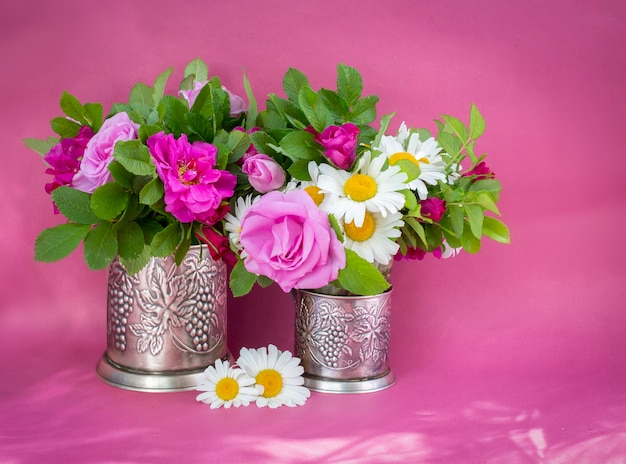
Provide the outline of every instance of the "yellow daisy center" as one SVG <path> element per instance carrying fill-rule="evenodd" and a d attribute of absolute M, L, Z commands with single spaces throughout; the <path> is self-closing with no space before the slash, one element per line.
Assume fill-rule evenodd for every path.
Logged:
<path fill-rule="evenodd" d="M 283 382 L 282 375 L 277 371 L 273 369 L 266 369 L 259 372 L 256 377 L 256 383 L 264 387 L 264 390 L 262 396 L 266 398 L 274 397 L 279 394 L 282 390 Z"/>
<path fill-rule="evenodd" d="M 397 152 L 390 156 L 389 161 L 391 165 L 395 165 L 398 161 L 403 160 L 409 161 L 415 164 L 419 167 L 419 163 L 430 164 L 428 158 L 423 157 L 418 160 L 413 154 L 406 152 Z"/>
<path fill-rule="evenodd" d="M 366 211 L 364 219 L 362 226 L 358 227 L 355 225 L 354 221 L 349 223 L 345 224 L 345 232 L 348 237 L 352 240 L 362 242 L 368 240 L 374 233 L 376 229 L 376 223 L 373 215 Z"/>
<path fill-rule="evenodd" d="M 216 395 L 221 399 L 225 401 L 233 400 L 238 394 L 239 390 L 239 385 L 237 381 L 229 377 L 225 377 L 219 381 L 216 385 Z"/>
<path fill-rule="evenodd" d="M 317 186 L 309 186 L 304 189 L 314 201 L 317 206 L 321 204 L 324 199 L 324 195 L 321 191 Z"/>
<path fill-rule="evenodd" d="M 377 185 L 375 180 L 368 175 L 362 174 L 355 174 L 346 181 L 344 185 L 344 193 L 353 200 L 360 202 L 373 198 L 377 192 Z"/>

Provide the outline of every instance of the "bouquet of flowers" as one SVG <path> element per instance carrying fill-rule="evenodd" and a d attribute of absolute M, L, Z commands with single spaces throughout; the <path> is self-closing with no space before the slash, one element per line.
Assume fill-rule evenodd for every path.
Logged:
<path fill-rule="evenodd" d="M 476 106 L 470 108 L 469 127 L 453 116 L 443 116 L 435 137 L 425 128 L 408 128 L 403 122 L 395 134 L 387 134 L 392 115 L 384 115 L 375 130 L 377 96 L 363 96 L 362 77 L 356 69 L 340 64 L 337 68 L 337 90 L 313 90 L 305 74 L 291 67 L 283 77 L 284 98 L 270 93 L 264 110 L 259 111 L 248 80 L 243 76 L 248 104 L 222 86 L 219 77 L 209 78 L 207 65 L 198 58 L 186 67 L 178 95 L 163 95 L 171 68 L 157 77 L 152 87 L 138 82 L 132 89 L 127 103 L 114 105 L 103 121 L 102 104 L 82 104 L 67 92 L 60 97 L 64 115 L 50 122 L 58 137 L 45 140 L 25 139 L 26 145 L 42 154 L 53 179 L 46 187 L 56 209 L 68 222 L 42 231 L 35 244 L 35 259 L 54 262 L 68 255 L 83 241 L 84 257 L 90 269 L 103 269 L 117 257 L 130 274 L 137 272 L 153 257 L 175 256 L 179 263 L 191 245 L 205 242 L 213 258 L 231 264 L 230 287 L 235 297 L 247 294 L 257 282 L 261 287 L 276 283 L 285 291 L 306 289 L 335 294 L 374 295 L 389 289 L 388 273 L 393 259 L 422 259 L 427 253 L 443 259 L 463 251 L 478 253 L 483 236 L 508 244 L 509 230 L 498 218 L 497 202 L 501 186 L 474 147 L 486 124 Z"/>
<path fill-rule="evenodd" d="M 462 249 L 470 253 L 478 253 L 483 235 L 505 244 L 509 242 L 509 230 L 493 215 L 500 215 L 497 205 L 501 185 L 484 161 L 485 155 L 476 155 L 475 144 L 485 128 L 484 118 L 473 104 L 470 110 L 469 127 L 455 117 L 445 115 L 437 124 L 438 132 L 435 138 L 426 128 L 409 128 L 403 122 L 395 134 L 387 134 L 392 115 L 382 116 L 378 131 L 371 126 L 376 118 L 377 96 L 362 96 L 362 77 L 356 69 L 340 64 L 337 69 L 337 89 L 312 90 L 306 75 L 295 69 L 289 69 L 282 80 L 286 99 L 273 94 L 268 96 L 265 110 L 258 114 L 256 127 L 249 133 L 252 144 L 244 157 L 244 172 L 249 175 L 249 186 L 237 189 L 225 226 L 237 258 L 230 280 L 233 294 L 244 295 L 256 282 L 263 286 L 275 281 L 286 292 L 295 289 L 309 289 L 328 294 L 371 295 L 382 293 L 390 287 L 388 276 L 393 259 L 423 259 L 427 253 L 442 258 L 453 256 Z"/>

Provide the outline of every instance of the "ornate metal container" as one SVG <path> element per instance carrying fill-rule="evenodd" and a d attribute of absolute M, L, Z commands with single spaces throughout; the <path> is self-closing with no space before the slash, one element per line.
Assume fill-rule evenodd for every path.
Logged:
<path fill-rule="evenodd" d="M 390 333 L 391 290 L 379 295 L 364 297 L 327 295 L 296 289 L 293 293 L 296 309 L 295 353 L 301 359 L 304 369 L 305 385 L 312 390 L 334 393 L 361 393 L 377 391 L 387 388 L 395 382 L 395 377 L 389 366 L 388 360 Z"/>
<path fill-rule="evenodd" d="M 193 246 L 189 251 L 180 266 L 176 265 L 173 257 L 152 259 L 140 272 L 131 276 L 116 259 L 109 268 L 107 310 L 107 349 L 96 368 L 99 376 L 108 383 L 126 389 L 156 392 L 190 390 L 196 386 L 205 368 L 219 359 L 226 359 L 229 355 L 227 347 L 227 274 L 225 265 L 222 261 L 214 262 L 205 247 Z"/>

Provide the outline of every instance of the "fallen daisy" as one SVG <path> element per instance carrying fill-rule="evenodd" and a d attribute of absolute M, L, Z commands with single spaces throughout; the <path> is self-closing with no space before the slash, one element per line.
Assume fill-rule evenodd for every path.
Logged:
<path fill-rule="evenodd" d="M 256 400 L 261 391 L 255 384 L 255 379 L 247 374 L 244 370 L 230 366 L 229 361 L 224 361 L 217 359 L 214 367 L 213 365 L 206 368 L 202 382 L 195 389 L 204 392 L 196 396 L 196 400 L 209 404 L 212 409 L 222 407 L 226 408 L 243 406 L 247 406 L 252 402 Z"/>

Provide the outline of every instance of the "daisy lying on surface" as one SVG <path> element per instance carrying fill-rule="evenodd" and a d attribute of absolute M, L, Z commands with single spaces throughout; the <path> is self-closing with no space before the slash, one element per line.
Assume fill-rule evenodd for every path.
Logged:
<path fill-rule="evenodd" d="M 242 348 L 235 366 L 231 366 L 228 361 L 217 360 L 214 366 L 210 366 L 204 371 L 205 376 L 202 383 L 195 388 L 203 392 L 196 397 L 197 400 L 209 404 L 213 410 L 222 406 L 225 408 L 246 406 L 255 401 L 258 407 L 265 407 L 276 408 L 283 405 L 293 407 L 304 404 L 310 395 L 310 391 L 303 385 L 303 368 L 300 364 L 300 359 L 292 356 L 290 352 L 277 350 L 276 346 L 270 344 L 267 348 L 252 349 Z"/>

